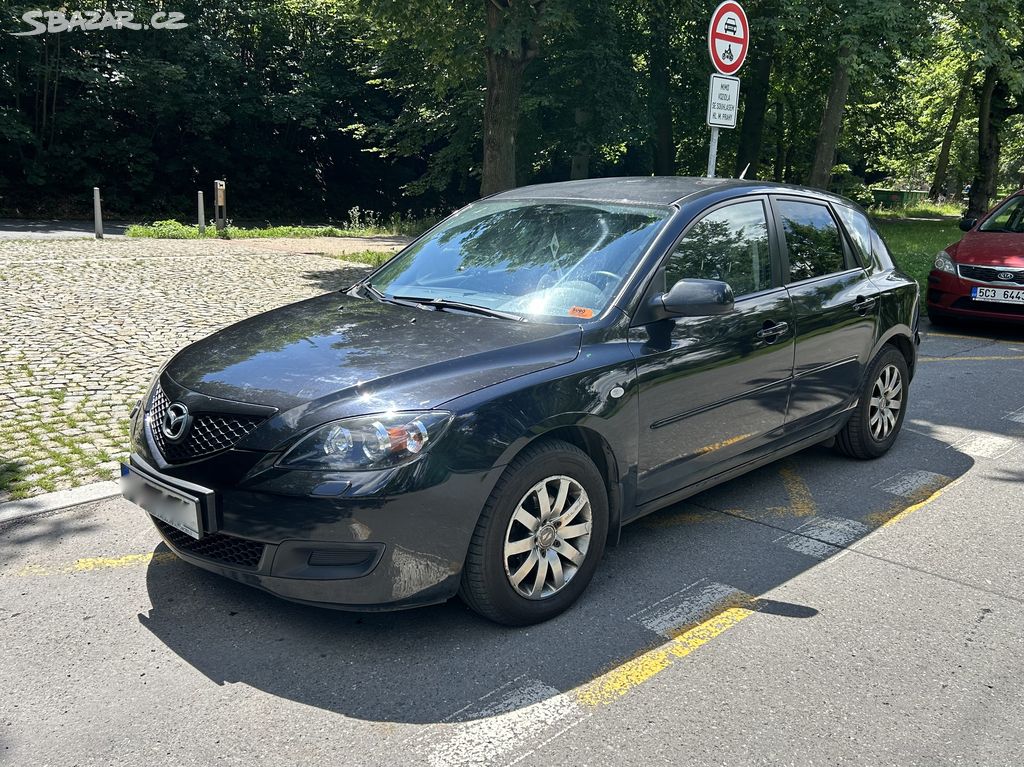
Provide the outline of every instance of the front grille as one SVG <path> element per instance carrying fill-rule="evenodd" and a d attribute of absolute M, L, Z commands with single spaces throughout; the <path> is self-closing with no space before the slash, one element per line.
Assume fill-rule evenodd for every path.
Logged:
<path fill-rule="evenodd" d="M 174 547 L 192 555 L 233 567 L 253 569 L 258 567 L 266 545 L 258 542 L 218 533 L 209 534 L 198 540 L 154 517 L 155 525 Z"/>
<path fill-rule="evenodd" d="M 989 283 L 997 285 L 1010 285 L 1017 284 L 1024 285 L 1024 269 L 965 265 L 961 264 L 958 268 L 960 276 L 965 279 Z M 1010 280 L 1004 280 L 999 277 L 999 273 L 1011 273 L 1015 276 Z"/>
<path fill-rule="evenodd" d="M 173 444 L 167 440 L 161 427 L 170 402 L 162 388 L 157 386 L 148 416 L 151 433 L 163 457 L 170 463 L 180 463 L 212 455 L 230 448 L 258 427 L 266 419 L 262 417 L 231 414 L 203 413 L 194 413 L 192 423 L 183 442 Z"/>
<path fill-rule="evenodd" d="M 1019 315 L 1024 316 L 1024 304 L 1019 304 L 996 302 L 977 301 L 967 297 L 963 297 L 958 299 L 952 304 L 952 308 L 957 309 L 997 313 L 1007 315 Z"/>

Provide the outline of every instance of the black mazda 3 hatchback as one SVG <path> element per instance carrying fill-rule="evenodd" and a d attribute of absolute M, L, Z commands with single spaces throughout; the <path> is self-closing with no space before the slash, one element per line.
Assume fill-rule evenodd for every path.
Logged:
<path fill-rule="evenodd" d="M 563 611 L 580 596 L 623 524 L 802 448 L 829 440 L 853 458 L 875 458 L 890 449 L 901 428 L 916 360 L 919 287 L 895 267 L 885 245 L 862 211 L 846 200 L 811 190 L 755 182 L 672 177 L 591 180 L 520 188 L 484 199 L 455 213 L 351 288 L 277 309 L 236 324 L 180 351 L 163 367 L 131 420 L 132 456 L 122 471 L 124 495 L 147 511 L 166 544 L 183 560 L 293 601 L 352 609 L 394 609 L 444 601 L 457 594 L 481 615 L 510 625 L 543 621 Z"/>

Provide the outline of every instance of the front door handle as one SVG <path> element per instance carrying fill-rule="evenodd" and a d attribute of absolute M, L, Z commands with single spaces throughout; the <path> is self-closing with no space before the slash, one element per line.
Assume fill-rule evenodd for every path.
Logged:
<path fill-rule="evenodd" d="M 869 310 L 875 305 L 876 301 L 875 297 L 870 297 L 858 296 L 853 304 L 853 308 L 858 312 L 862 314 L 866 313 Z"/>
<path fill-rule="evenodd" d="M 772 323 L 769 321 L 761 330 L 756 333 L 756 338 L 769 344 L 773 343 L 786 333 L 788 332 L 788 323 L 784 322 Z"/>

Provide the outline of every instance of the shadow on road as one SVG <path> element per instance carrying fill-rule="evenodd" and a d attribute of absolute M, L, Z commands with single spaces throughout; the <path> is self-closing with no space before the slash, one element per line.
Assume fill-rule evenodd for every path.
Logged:
<path fill-rule="evenodd" d="M 720 584 L 753 596 L 755 609 L 781 620 L 815 620 L 817 607 L 769 600 L 760 597 L 849 547 L 918 500 L 967 473 L 974 460 L 924 435 L 905 434 L 898 448 L 877 462 L 852 462 L 822 448 L 813 449 L 702 494 L 625 528 L 620 545 L 609 549 L 587 593 L 569 612 L 546 624 L 513 630 L 483 621 L 458 602 L 401 613 L 353 614 L 295 605 L 176 561 L 150 564 L 146 581 L 153 608 L 139 622 L 185 661 L 217 684 L 244 683 L 267 693 L 364 720 L 421 723 L 472 720 L 495 715 L 478 701 L 506 683 L 534 680 L 546 696 L 572 690 L 665 640 L 636 618 L 639 613 L 672 603 L 680 594 Z M 933 481 L 902 496 L 879 487 L 880 481 L 903 470 L 928 455 Z M 841 541 L 828 532 L 838 527 L 853 533 Z M 536 702 L 511 700 L 510 711 Z"/>

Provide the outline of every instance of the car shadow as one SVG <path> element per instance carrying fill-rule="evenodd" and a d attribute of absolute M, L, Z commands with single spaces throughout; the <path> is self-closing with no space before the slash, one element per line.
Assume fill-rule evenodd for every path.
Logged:
<path fill-rule="evenodd" d="M 921 331 L 925 334 L 933 334 L 939 337 L 949 334 L 977 337 L 982 340 L 1003 341 L 1019 341 L 1024 340 L 1024 323 L 1017 325 L 1010 325 L 989 320 L 969 318 L 957 318 L 936 323 L 923 318 Z"/>
<path fill-rule="evenodd" d="M 541 625 L 511 630 L 478 618 L 459 602 L 396 613 L 349 613 L 296 605 L 166 557 L 154 557 L 145 578 L 152 607 L 138 621 L 179 657 L 216 684 L 243 683 L 272 695 L 364 720 L 415 723 L 470 721 L 495 715 L 478 701 L 507 685 L 534 679 L 547 696 L 568 692 L 664 641 L 641 616 L 715 585 L 746 596 L 748 606 L 777 620 L 815 620 L 818 607 L 770 599 L 764 595 L 852 546 L 911 505 L 967 473 L 974 460 L 926 436 L 907 433 L 888 455 L 874 462 L 849 461 L 824 448 L 814 448 L 706 492 L 624 528 L 619 545 L 609 549 L 584 597 L 564 615 Z M 912 488 L 898 478 L 925 456 L 929 461 L 928 483 Z M 719 601 L 693 620 L 703 622 L 736 603 Z M 512 697 L 507 711 L 538 702 Z M 847 537 L 830 537 L 837 524 Z M 893 475 L 891 487 L 879 481 Z"/>

